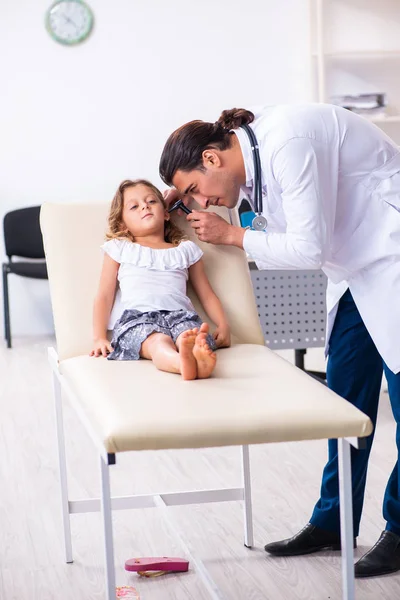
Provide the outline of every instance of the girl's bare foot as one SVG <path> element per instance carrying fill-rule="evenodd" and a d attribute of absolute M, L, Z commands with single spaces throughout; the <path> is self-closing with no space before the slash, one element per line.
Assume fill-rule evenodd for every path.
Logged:
<path fill-rule="evenodd" d="M 202 324 L 199 330 L 198 329 L 198 333 L 203 333 L 207 335 L 209 332 L 209 324 L 207 323 L 202 323 Z"/>
<path fill-rule="evenodd" d="M 206 338 L 208 330 L 208 325 L 203 324 L 201 329 L 195 340 L 195 344 L 193 350 L 193 354 L 196 360 L 197 366 L 197 377 L 201 379 L 210 377 L 216 365 L 216 355 L 210 348 L 207 343 Z M 207 327 L 206 331 L 202 330 L 204 325 Z"/>
<path fill-rule="evenodd" d="M 179 337 L 178 343 L 180 362 L 180 370 L 183 380 L 192 380 L 197 378 L 197 363 L 194 354 L 194 349 L 196 338 L 198 332 L 197 328 L 192 330 L 188 330 L 182 333 Z"/>

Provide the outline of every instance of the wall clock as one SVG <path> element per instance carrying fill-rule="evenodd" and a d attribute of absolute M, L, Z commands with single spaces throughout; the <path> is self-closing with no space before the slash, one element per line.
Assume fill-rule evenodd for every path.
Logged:
<path fill-rule="evenodd" d="M 55 41 L 67 45 L 74 45 L 82 42 L 88 37 L 92 30 L 94 21 L 93 13 L 89 6 L 82 0 L 57 0 L 48 10 L 46 14 L 46 28 Z"/>

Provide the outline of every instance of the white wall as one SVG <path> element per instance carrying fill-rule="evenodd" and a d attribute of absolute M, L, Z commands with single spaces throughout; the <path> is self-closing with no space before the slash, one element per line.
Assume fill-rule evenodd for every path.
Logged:
<path fill-rule="evenodd" d="M 44 15 L 52 0 L 4 0 L 0 17 L 1 92 L 0 97 L 0 218 L 9 210 L 49 201 L 109 201 L 122 178 L 148 177 L 158 184 L 158 160 L 165 140 L 174 128 L 195 117 L 215 121 L 222 109 L 255 104 L 310 101 L 309 18 L 308 0 L 200 0 L 89 0 L 96 18 L 95 29 L 87 42 L 75 48 L 62 47 L 52 40 L 44 28 Z M 45 334 L 53 331 L 47 281 L 29 280 L 10 276 L 10 287 L 13 334 Z"/>

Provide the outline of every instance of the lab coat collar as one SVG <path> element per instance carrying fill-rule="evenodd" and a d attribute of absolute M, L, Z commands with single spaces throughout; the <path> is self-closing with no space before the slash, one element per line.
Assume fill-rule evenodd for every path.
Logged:
<path fill-rule="evenodd" d="M 232 130 L 236 135 L 238 139 L 241 149 L 243 157 L 245 170 L 246 181 L 245 188 L 252 188 L 254 180 L 254 164 L 252 151 L 250 142 L 246 133 L 242 128 L 238 128 L 233 130 Z"/>

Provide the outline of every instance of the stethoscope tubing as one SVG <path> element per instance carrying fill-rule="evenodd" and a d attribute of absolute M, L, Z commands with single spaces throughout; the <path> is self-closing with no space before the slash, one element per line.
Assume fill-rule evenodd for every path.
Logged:
<path fill-rule="evenodd" d="M 260 154 L 259 152 L 258 141 L 252 129 L 246 124 L 241 126 L 245 131 L 248 136 L 251 146 L 253 156 L 254 170 L 254 185 L 255 189 L 254 196 L 254 210 L 257 215 L 261 215 L 263 210 L 262 189 L 261 166 Z"/>

